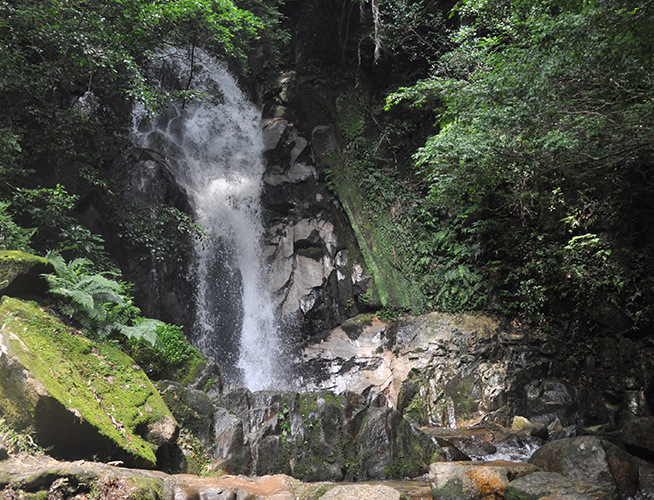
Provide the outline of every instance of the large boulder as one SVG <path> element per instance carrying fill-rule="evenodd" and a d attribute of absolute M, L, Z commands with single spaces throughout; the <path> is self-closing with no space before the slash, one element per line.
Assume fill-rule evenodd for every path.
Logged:
<path fill-rule="evenodd" d="M 20 251 L 6 250 L 0 250 L 0 295 L 4 295 L 22 297 L 31 297 L 44 295 L 47 290 L 47 284 L 41 276 L 41 274 L 54 272 L 52 265 L 46 259 L 25 253 Z"/>
<path fill-rule="evenodd" d="M 385 479 L 420 475 L 425 472 L 433 458 L 443 459 L 447 453 L 423 433 L 415 429 L 396 410 L 371 404 L 362 396 L 351 393 L 339 396 L 328 393 L 303 394 L 266 391 L 251 393 L 243 388 L 224 394 L 220 403 L 224 407 L 215 413 L 216 439 L 215 457 L 224 470 L 240 473 L 247 472 L 259 475 L 275 473 L 287 473 L 306 481 Z"/>
<path fill-rule="evenodd" d="M 501 497 L 510 481 L 536 471 L 536 467 L 530 464 L 503 462 L 444 462 L 430 464 L 429 478 L 433 499 L 438 500 L 479 500 Z"/>
<path fill-rule="evenodd" d="M 627 422 L 620 433 L 622 441 L 626 449 L 633 454 L 650 460 L 654 459 L 654 417 L 642 417 L 633 419 Z"/>
<path fill-rule="evenodd" d="M 535 472 L 535 473 L 520 477 L 509 483 L 504 492 L 503 500 L 537 500 L 541 499 L 554 500 L 609 500 L 614 498 L 603 489 L 595 485 L 572 480 L 560 474 L 552 472 Z"/>
<path fill-rule="evenodd" d="M 3 296 L 0 306 L 0 415 L 13 429 L 33 432 L 39 445 L 51 449 L 52 455 L 67 458 L 96 458 L 108 460 L 119 460 L 131 465 L 149 468 L 157 466 L 157 450 L 176 441 L 178 430 L 177 423 L 149 379 L 130 357 L 108 345 L 88 339 L 33 304 Z"/>
<path fill-rule="evenodd" d="M 625 499 L 634 495 L 638 488 L 638 465 L 635 459 L 630 455 L 616 446 L 595 436 L 583 436 L 579 437 L 563 439 L 547 443 L 536 451 L 529 461 L 542 469 L 551 472 L 562 474 L 570 479 L 596 485 L 606 492 L 610 498 Z"/>

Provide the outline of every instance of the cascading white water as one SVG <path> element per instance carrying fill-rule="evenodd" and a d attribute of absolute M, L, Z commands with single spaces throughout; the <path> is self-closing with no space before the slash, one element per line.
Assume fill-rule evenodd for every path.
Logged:
<path fill-rule="evenodd" d="M 271 299 L 262 281 L 263 267 L 261 250 L 262 226 L 260 200 L 263 173 L 262 142 L 259 110 L 247 99 L 223 64 L 196 49 L 193 55 L 193 68 L 188 63 L 189 57 L 171 53 L 161 58 L 162 63 L 173 70 L 180 82 L 192 82 L 192 88 L 205 94 L 201 99 L 171 104 L 152 119 L 145 118 L 143 110 L 135 113 L 134 136 L 141 145 L 162 152 L 174 170 L 177 181 L 186 188 L 194 210 L 197 223 L 204 229 L 207 236 L 196 244 L 197 314 L 192 339 L 204 354 L 216 358 L 221 364 L 228 383 L 240 383 L 252 390 L 279 388 L 282 383 L 282 374 L 279 368 L 280 347 Z"/>

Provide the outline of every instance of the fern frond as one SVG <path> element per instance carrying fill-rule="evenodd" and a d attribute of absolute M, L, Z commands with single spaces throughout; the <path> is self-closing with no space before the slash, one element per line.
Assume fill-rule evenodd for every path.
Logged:
<path fill-rule="evenodd" d="M 143 340 L 148 342 L 153 345 L 157 345 L 159 342 L 159 337 L 155 330 L 164 323 L 158 320 L 152 319 L 147 319 L 134 326 L 129 326 L 117 324 L 119 332 L 131 339 L 138 340 Z"/>

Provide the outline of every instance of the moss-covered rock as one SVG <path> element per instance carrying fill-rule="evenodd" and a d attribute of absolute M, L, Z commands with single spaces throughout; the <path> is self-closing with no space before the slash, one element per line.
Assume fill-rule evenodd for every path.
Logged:
<path fill-rule="evenodd" d="M 0 250 L 0 295 L 19 296 L 35 296 L 44 295 L 47 290 L 47 284 L 40 274 L 53 272 L 52 266 L 46 259 L 19 251 L 11 250 Z"/>
<path fill-rule="evenodd" d="M 13 428 L 34 432 L 39 445 L 51 448 L 54 455 L 67 458 L 95 458 L 121 460 L 128 464 L 143 467 L 153 467 L 157 464 L 156 451 L 160 446 L 174 441 L 178 430 L 176 422 L 157 391 L 142 371 L 129 356 L 106 344 L 93 341 L 66 326 L 57 319 L 31 303 L 4 296 L 0 305 L 0 413 Z"/>

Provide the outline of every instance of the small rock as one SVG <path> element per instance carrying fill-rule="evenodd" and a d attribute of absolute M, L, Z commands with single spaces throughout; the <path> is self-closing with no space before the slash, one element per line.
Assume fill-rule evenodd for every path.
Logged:
<path fill-rule="evenodd" d="M 321 500 L 357 500 L 361 499 L 372 500 L 400 500 L 401 496 L 398 491 L 390 487 L 382 485 L 340 485 L 331 489 L 319 498 Z"/>
<path fill-rule="evenodd" d="M 596 486 L 573 481 L 560 474 L 551 472 L 534 472 L 534 473 L 518 478 L 508 484 L 504 492 L 504 500 L 511 500 L 538 499 L 557 500 L 608 500 L 612 498 L 607 492 Z"/>
<path fill-rule="evenodd" d="M 539 438 L 545 440 L 547 440 L 549 436 L 549 432 L 547 426 L 542 423 L 534 423 L 530 421 L 526 418 L 521 416 L 515 416 L 512 423 L 512 429 L 520 431 L 521 430 L 528 432 L 531 436 Z"/>
<path fill-rule="evenodd" d="M 488 498 L 495 498 L 491 495 L 501 496 L 511 480 L 534 472 L 538 469 L 530 464 L 521 464 L 506 462 L 442 462 L 430 464 L 429 478 L 433 499 L 438 500 L 480 500 Z"/>

